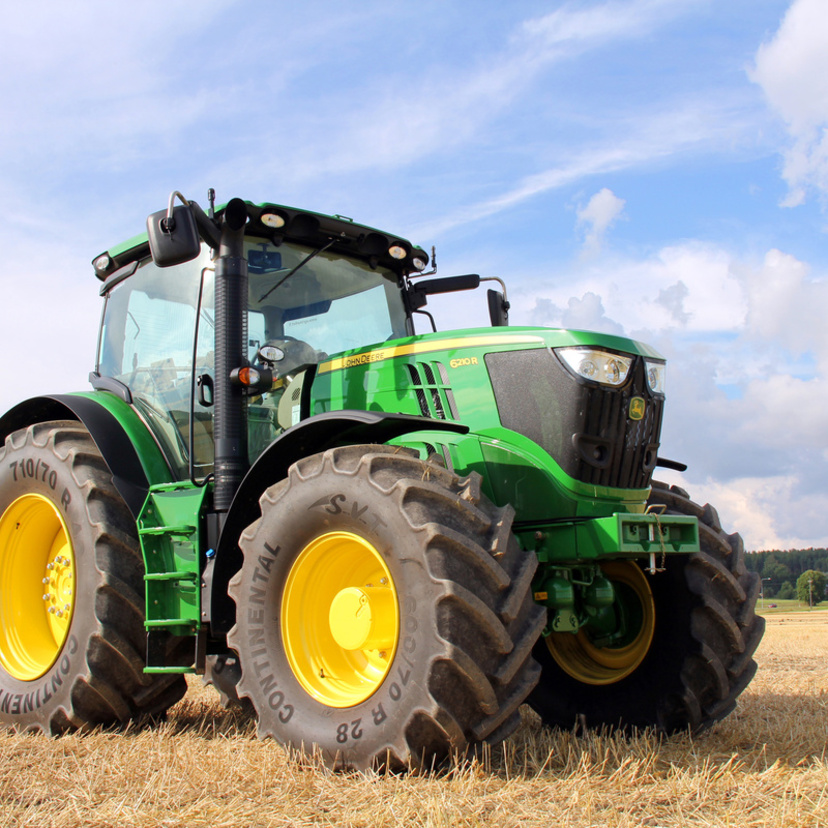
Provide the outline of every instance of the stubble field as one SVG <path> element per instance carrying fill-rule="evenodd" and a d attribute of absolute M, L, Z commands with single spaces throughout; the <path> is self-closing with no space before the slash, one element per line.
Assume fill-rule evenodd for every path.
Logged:
<path fill-rule="evenodd" d="M 780 828 L 784 826 L 828 826 L 828 611 L 769 616 L 767 632 L 757 654 L 759 674 L 742 697 L 737 712 L 703 736 L 660 739 L 650 733 L 628 738 L 597 734 L 585 737 L 541 729 L 528 709 L 520 731 L 478 763 L 457 767 L 440 776 L 368 776 L 332 774 L 308 762 L 290 760 L 276 743 L 256 741 L 254 723 L 237 711 L 221 709 L 215 692 L 195 682 L 164 724 L 154 728 L 51 738 L 0 733 L 0 826 L 121 826 L 211 826 L 366 826 L 498 826 L 724 826 Z"/>

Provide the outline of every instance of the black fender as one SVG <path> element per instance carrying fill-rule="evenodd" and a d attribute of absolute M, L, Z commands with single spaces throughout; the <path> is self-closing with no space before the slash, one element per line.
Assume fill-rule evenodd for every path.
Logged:
<path fill-rule="evenodd" d="M 56 420 L 77 420 L 84 424 L 102 455 L 113 477 L 113 483 L 136 520 L 147 496 L 150 484 L 135 448 L 118 419 L 102 405 L 89 397 L 66 394 L 35 397 L 18 404 L 0 417 L 0 444 L 10 433 L 35 423 Z"/>
<path fill-rule="evenodd" d="M 212 634 L 225 635 L 235 622 L 235 603 L 227 595 L 229 581 L 241 566 L 242 556 L 237 542 L 243 530 L 260 516 L 258 501 L 263 492 L 270 486 L 286 477 L 290 466 L 301 458 L 338 446 L 360 444 L 382 444 L 402 435 L 423 430 L 438 430 L 466 434 L 470 429 L 460 423 L 402 414 L 371 411 L 341 410 L 313 416 L 288 429 L 272 442 L 246 474 L 236 492 L 222 529 L 213 562 L 205 582 L 207 594 L 202 593 L 202 608 L 210 619 Z"/>

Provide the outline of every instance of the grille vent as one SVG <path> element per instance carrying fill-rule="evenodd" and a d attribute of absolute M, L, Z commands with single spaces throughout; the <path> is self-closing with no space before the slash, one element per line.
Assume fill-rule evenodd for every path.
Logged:
<path fill-rule="evenodd" d="M 458 416 L 456 404 L 453 392 L 449 386 L 447 373 L 444 365 L 439 362 L 406 363 L 406 367 L 411 384 L 415 392 L 422 416 L 437 419 L 448 420 L 457 420 Z"/>

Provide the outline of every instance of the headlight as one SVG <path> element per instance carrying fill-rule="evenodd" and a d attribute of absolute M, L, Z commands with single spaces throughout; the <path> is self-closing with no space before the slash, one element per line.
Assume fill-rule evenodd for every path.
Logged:
<path fill-rule="evenodd" d="M 645 368 L 648 384 L 651 392 L 655 394 L 665 394 L 666 363 L 649 359 L 645 359 Z"/>
<path fill-rule="evenodd" d="M 576 346 L 572 347 L 556 349 L 556 353 L 562 360 L 569 370 L 577 376 L 602 384 L 616 386 L 623 384 L 627 377 L 633 358 L 587 347 Z"/>

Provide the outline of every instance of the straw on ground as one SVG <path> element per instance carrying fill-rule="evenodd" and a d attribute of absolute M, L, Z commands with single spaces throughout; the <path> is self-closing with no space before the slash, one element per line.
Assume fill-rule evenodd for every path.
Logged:
<path fill-rule="evenodd" d="M 54 738 L 0 733 L 0 827 L 148 826 L 337 826 L 341 828 L 400 826 L 619 826 L 727 826 L 775 828 L 828 825 L 828 611 L 769 617 L 767 633 L 757 655 L 759 674 L 741 698 L 737 712 L 702 736 L 661 739 L 648 732 L 629 739 L 602 733 L 579 737 L 567 732 L 541 730 L 534 715 L 526 710 L 521 728 L 512 738 L 474 763 L 459 766 L 442 775 L 365 776 L 333 774 L 311 763 L 289 757 L 273 742 L 257 742 L 253 723 L 239 710 L 222 710 L 215 693 L 196 682 L 160 727 Z"/>

